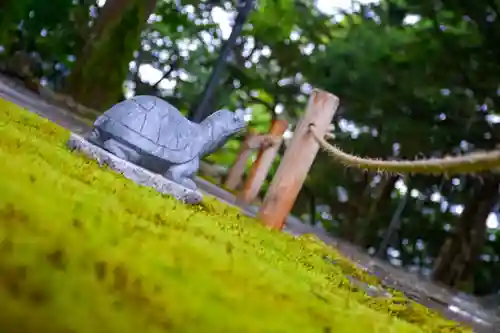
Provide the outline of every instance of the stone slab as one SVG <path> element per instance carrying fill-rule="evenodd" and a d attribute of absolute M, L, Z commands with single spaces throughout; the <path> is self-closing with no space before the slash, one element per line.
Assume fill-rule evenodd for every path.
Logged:
<path fill-rule="evenodd" d="M 112 154 L 96 145 L 91 143 L 82 136 L 72 133 L 67 143 L 68 148 L 79 151 L 88 157 L 95 160 L 101 165 L 106 165 L 113 170 L 124 175 L 127 178 L 141 185 L 150 187 L 165 195 L 169 195 L 187 204 L 196 204 L 201 202 L 203 197 L 199 191 L 193 191 L 158 174 L 152 172 L 134 164 L 124 160 Z"/>

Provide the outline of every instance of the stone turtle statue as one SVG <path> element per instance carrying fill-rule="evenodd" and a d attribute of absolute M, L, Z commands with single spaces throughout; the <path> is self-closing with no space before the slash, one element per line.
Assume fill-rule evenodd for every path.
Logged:
<path fill-rule="evenodd" d="M 121 102 L 113 106 L 95 120 L 91 134 L 88 140 L 110 152 L 118 157 L 160 174 L 192 190 L 196 190 L 196 185 L 192 178 L 198 171 L 201 158 L 212 153 L 225 144 L 230 137 L 247 127 L 246 113 L 241 110 L 234 112 L 226 110 L 219 110 L 198 124 L 190 121 L 182 115 L 180 111 L 167 102 L 155 96 L 141 95 Z"/>

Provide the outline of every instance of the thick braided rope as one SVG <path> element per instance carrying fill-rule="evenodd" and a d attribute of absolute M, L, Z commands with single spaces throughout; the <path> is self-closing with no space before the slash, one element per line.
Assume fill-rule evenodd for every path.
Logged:
<path fill-rule="evenodd" d="M 321 135 L 313 124 L 309 126 L 311 133 L 322 149 L 346 167 L 353 167 L 370 171 L 406 174 L 410 173 L 413 174 L 443 174 L 452 175 L 468 173 L 475 173 L 487 171 L 500 168 L 500 150 L 495 150 L 487 152 L 473 152 L 465 155 L 440 158 L 435 158 L 415 160 L 387 161 L 369 158 L 360 157 L 346 153 L 336 146 L 327 142 L 326 137 L 333 138 L 332 134 Z"/>

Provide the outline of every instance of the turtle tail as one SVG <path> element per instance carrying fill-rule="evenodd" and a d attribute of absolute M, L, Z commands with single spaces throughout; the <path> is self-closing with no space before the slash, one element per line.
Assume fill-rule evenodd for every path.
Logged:
<path fill-rule="evenodd" d="M 97 128 L 93 128 L 91 132 L 88 134 L 87 139 L 89 142 L 100 145 L 103 141 L 100 134 L 98 129 Z"/>
<path fill-rule="evenodd" d="M 99 126 L 101 126 L 106 120 L 107 122 L 107 118 L 101 115 L 95 121 L 93 125 L 92 131 L 87 135 L 87 140 L 92 143 L 97 144 L 102 144 L 104 141 L 100 129 L 99 131 Z"/>

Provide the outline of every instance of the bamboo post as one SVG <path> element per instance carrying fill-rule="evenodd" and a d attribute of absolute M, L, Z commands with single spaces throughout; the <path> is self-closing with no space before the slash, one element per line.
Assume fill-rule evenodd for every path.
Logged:
<path fill-rule="evenodd" d="M 256 160 L 252 166 L 242 191 L 238 196 L 238 201 L 247 204 L 251 203 L 257 196 L 261 187 L 265 180 L 268 173 L 277 154 L 283 139 L 283 135 L 288 127 L 288 122 L 282 119 L 278 119 L 273 121 L 271 128 L 268 134 L 268 138 L 275 141 L 266 145 L 264 141 L 260 147 L 259 152 Z"/>
<path fill-rule="evenodd" d="M 239 186 L 241 182 L 246 168 L 246 164 L 251 154 L 252 150 L 252 142 L 257 135 L 254 129 L 249 129 L 241 146 L 237 156 L 235 162 L 230 169 L 227 176 L 224 184 L 225 188 L 231 190 L 235 190 Z"/>
<path fill-rule="evenodd" d="M 272 228 L 281 230 L 283 227 L 309 171 L 320 147 L 312 135 L 309 130 L 309 125 L 314 124 L 318 132 L 322 133 L 327 131 L 330 126 L 334 115 L 338 107 L 339 101 L 337 97 L 325 91 L 319 90 L 314 90 L 309 99 L 305 114 L 297 126 L 293 136 L 265 197 L 264 201 L 259 210 L 258 217 L 263 223 Z"/>

